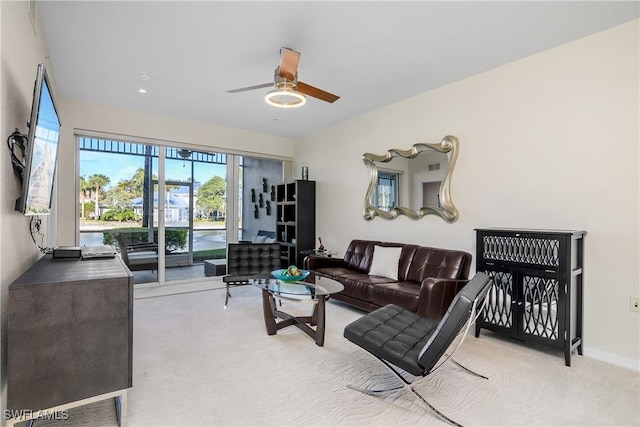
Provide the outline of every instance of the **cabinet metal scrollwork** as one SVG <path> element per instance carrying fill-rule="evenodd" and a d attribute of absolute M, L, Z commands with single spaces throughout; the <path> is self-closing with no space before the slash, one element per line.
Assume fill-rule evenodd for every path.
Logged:
<path fill-rule="evenodd" d="M 405 215 L 413 219 L 419 219 L 427 215 L 437 215 L 449 222 L 455 222 L 459 216 L 458 210 L 453 203 L 450 193 L 450 183 L 458 152 L 458 140 L 455 136 L 447 135 L 438 143 L 415 143 L 409 150 L 391 149 L 384 155 L 365 153 L 362 158 L 369 172 L 370 182 L 365 197 L 363 215 L 366 220 L 371 220 L 377 216 L 386 219 L 394 219 L 400 215 Z M 443 162 L 447 164 L 446 169 L 439 166 Z"/>

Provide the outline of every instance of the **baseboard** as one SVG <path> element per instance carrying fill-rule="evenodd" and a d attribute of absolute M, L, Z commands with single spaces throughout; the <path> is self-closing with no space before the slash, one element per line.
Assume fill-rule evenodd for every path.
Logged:
<path fill-rule="evenodd" d="M 633 371 L 640 372 L 640 361 L 632 358 L 621 357 L 615 354 L 597 349 L 583 346 L 583 356 L 592 359 L 597 360 L 617 366 L 633 370 Z M 484 330 L 483 328 L 481 336 L 490 336 L 497 339 L 503 339 L 507 341 L 514 341 L 505 336 L 490 330 Z M 579 357 L 576 349 L 572 354 L 572 358 Z M 470 336 L 474 330 L 474 324 L 470 330 Z M 562 351 L 558 349 L 558 354 L 562 356 Z M 544 343 L 539 345 L 544 346 Z"/>
<path fill-rule="evenodd" d="M 155 286 L 142 287 L 134 286 L 134 299 L 137 300 L 160 297 L 199 292 L 218 290 L 224 290 L 225 288 L 222 281 L 194 281 L 175 284 L 173 283 L 162 285 L 155 284 Z"/>
<path fill-rule="evenodd" d="M 629 358 L 625 358 L 611 353 L 596 349 L 592 348 L 584 347 L 583 350 L 583 355 L 590 358 L 605 362 L 610 364 L 640 372 L 640 361 Z"/>

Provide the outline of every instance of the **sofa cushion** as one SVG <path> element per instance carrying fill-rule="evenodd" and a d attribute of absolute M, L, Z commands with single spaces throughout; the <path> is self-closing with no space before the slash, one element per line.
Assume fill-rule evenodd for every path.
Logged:
<path fill-rule="evenodd" d="M 360 300 L 371 301 L 372 296 L 371 292 L 374 287 L 382 283 L 388 283 L 390 279 L 378 276 L 370 276 L 366 273 L 361 273 L 345 268 L 322 268 L 314 271 L 318 275 L 338 280 L 343 284 L 345 288 L 341 293 Z"/>
<path fill-rule="evenodd" d="M 375 245 L 379 245 L 381 243 L 376 241 L 353 240 L 348 247 L 346 253 L 345 251 L 344 260 L 346 265 L 353 270 L 361 272 L 368 273 L 373 256 Z"/>
<path fill-rule="evenodd" d="M 393 303 L 414 312 L 417 310 L 418 299 L 420 291 L 420 285 L 414 282 L 400 281 L 402 282 L 386 283 L 378 284 L 371 289 L 371 302 L 379 306 L 384 306 Z"/>
<path fill-rule="evenodd" d="M 395 281 L 398 280 L 398 268 L 400 256 L 402 251 L 402 247 L 389 247 L 375 246 L 373 257 L 368 275 L 387 277 Z"/>
<path fill-rule="evenodd" d="M 254 235 L 252 238 L 251 243 L 266 243 L 267 236 L 262 236 Z"/>
<path fill-rule="evenodd" d="M 402 251 L 400 259 L 398 270 L 398 280 L 403 281 L 408 281 L 408 275 L 412 260 L 419 246 L 417 245 L 405 244 L 407 245 L 402 245 Z M 384 243 L 383 246 L 387 246 Z"/>
<path fill-rule="evenodd" d="M 408 270 L 406 279 L 410 281 L 421 282 L 428 277 L 432 277 L 452 279 L 466 278 L 468 271 L 470 261 L 466 260 L 469 256 L 467 252 L 426 247 L 419 247 L 415 252 Z M 467 271 L 465 272 L 465 266 Z"/>

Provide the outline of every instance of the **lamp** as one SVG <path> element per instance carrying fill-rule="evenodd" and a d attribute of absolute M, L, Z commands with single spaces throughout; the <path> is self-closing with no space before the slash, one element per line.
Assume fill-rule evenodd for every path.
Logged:
<path fill-rule="evenodd" d="M 269 92 L 265 95 L 265 101 L 270 105 L 281 108 L 295 108 L 303 106 L 306 102 L 306 96 L 294 89 L 294 82 L 288 81 L 281 81 L 276 83 L 276 89 Z"/>

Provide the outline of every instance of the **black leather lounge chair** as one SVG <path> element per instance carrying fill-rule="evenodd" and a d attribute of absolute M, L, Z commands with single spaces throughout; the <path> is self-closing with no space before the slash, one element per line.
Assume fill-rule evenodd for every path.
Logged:
<path fill-rule="evenodd" d="M 405 388 L 420 400 L 441 419 L 453 425 L 460 425 L 441 413 L 425 400 L 415 389 L 413 385 L 439 367 L 444 361 L 448 360 L 461 343 L 476 315 L 480 311 L 489 287 L 490 279 L 485 273 L 477 273 L 473 278 L 455 297 L 444 316 L 439 322 L 420 317 L 414 313 L 392 304 L 387 305 L 368 314 L 346 326 L 343 336 L 370 353 L 381 361 L 402 381 L 402 385 L 382 390 L 363 389 L 352 386 L 348 387 L 367 394 L 379 394 Z M 456 348 L 449 354 L 445 353 L 457 336 L 465 332 Z M 470 373 L 483 378 L 487 378 L 469 370 L 451 359 L 458 366 Z M 408 380 L 401 370 L 414 376 L 416 380 Z M 446 359 L 437 364 L 444 354 Z"/>
<path fill-rule="evenodd" d="M 223 277 L 223 281 L 226 287 L 226 295 L 224 308 L 226 309 L 230 295 L 230 286 L 237 286 L 249 284 L 249 280 L 258 278 L 269 279 L 271 271 L 280 268 L 281 262 L 281 247 L 279 243 L 229 243 L 227 249 L 227 275 Z"/>

